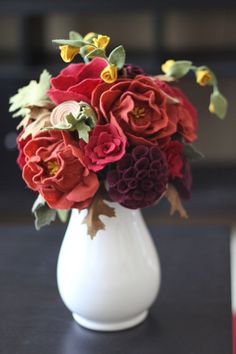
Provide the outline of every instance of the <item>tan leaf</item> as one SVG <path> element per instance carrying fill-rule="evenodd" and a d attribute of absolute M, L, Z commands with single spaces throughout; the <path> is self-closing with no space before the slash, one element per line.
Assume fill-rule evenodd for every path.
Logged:
<path fill-rule="evenodd" d="M 186 211 L 181 202 L 179 194 L 175 187 L 171 184 L 168 184 L 167 190 L 165 195 L 169 202 L 171 207 L 170 211 L 170 215 L 172 215 L 176 212 L 178 212 L 181 218 L 188 218 L 187 212 Z"/>
<path fill-rule="evenodd" d="M 93 199 L 92 204 L 88 207 L 88 211 L 87 216 L 83 219 L 83 224 L 86 224 L 88 229 L 88 233 L 92 239 L 96 236 L 96 233 L 100 230 L 104 230 L 105 228 L 105 224 L 101 221 L 100 216 L 100 215 L 104 215 L 110 217 L 115 217 L 115 209 L 109 206 L 104 202 L 103 197 L 100 192 L 99 190 Z"/>
<path fill-rule="evenodd" d="M 27 113 L 23 120 L 22 118 L 20 123 L 17 127 L 17 129 L 24 128 L 24 130 L 31 120 L 37 120 L 37 119 L 43 112 L 47 112 L 52 110 L 55 106 L 56 105 L 52 102 L 47 100 L 45 100 L 40 102 L 36 105 L 29 105 L 25 107 L 27 109 Z"/>
<path fill-rule="evenodd" d="M 177 80 L 174 78 L 174 77 L 166 75 L 160 75 L 162 74 L 158 75 L 157 75 L 152 78 L 167 82 L 173 82 Z"/>
<path fill-rule="evenodd" d="M 47 128 L 51 127 L 50 118 L 50 112 L 46 110 L 45 111 L 40 113 L 36 120 L 34 120 L 29 124 L 25 127 L 24 133 L 22 135 L 20 140 L 24 140 L 25 139 L 30 135 L 33 137 L 39 133 L 45 128 Z"/>

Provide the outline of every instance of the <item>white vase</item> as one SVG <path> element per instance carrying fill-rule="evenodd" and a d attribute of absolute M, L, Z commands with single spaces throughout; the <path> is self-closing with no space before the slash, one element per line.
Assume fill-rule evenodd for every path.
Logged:
<path fill-rule="evenodd" d="M 93 330 L 104 331 L 115 331 L 130 328 L 140 323 L 146 318 L 149 309 L 158 294 L 160 283 L 160 268 L 159 259 L 155 247 L 140 211 L 127 209 L 115 203 L 109 203 L 115 208 L 116 216 L 111 218 L 104 216 L 100 216 L 106 226 L 106 230 L 100 230 L 93 240 L 87 235 L 87 226 L 82 223 L 87 211 L 78 212 L 78 210 L 73 210 L 61 248 L 58 261 L 57 276 L 59 292 L 65 304 L 72 313 L 75 321 L 82 326 Z"/>

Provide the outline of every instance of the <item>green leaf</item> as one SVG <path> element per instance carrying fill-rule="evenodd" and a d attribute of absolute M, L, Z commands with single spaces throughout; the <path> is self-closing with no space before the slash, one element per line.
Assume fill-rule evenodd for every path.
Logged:
<path fill-rule="evenodd" d="M 59 218 L 61 222 L 65 223 L 67 221 L 69 214 L 70 210 L 66 209 L 57 209 L 57 213 Z"/>
<path fill-rule="evenodd" d="M 56 217 L 56 210 L 49 208 L 45 201 L 41 195 L 40 194 L 34 203 L 32 209 L 32 211 L 35 217 L 35 224 L 36 230 L 38 230 L 43 227 L 43 226 L 48 225 L 53 221 L 55 221 Z"/>
<path fill-rule="evenodd" d="M 125 51 L 123 47 L 124 46 L 118 46 L 111 52 L 108 58 L 109 63 L 116 66 L 119 70 L 120 69 L 124 66 L 125 62 L 125 58 L 126 56 Z"/>
<path fill-rule="evenodd" d="M 98 49 L 96 49 L 92 51 L 87 54 L 86 53 L 86 58 L 87 58 L 91 59 L 89 58 L 100 57 L 106 59 L 106 56 L 104 50 L 100 49 L 96 48 Z"/>
<path fill-rule="evenodd" d="M 169 70 L 167 73 L 167 75 L 175 78 L 178 79 L 186 75 L 189 71 L 192 65 L 192 62 L 190 61 L 180 60 L 182 61 L 177 61 L 173 64 L 171 65 Z"/>
<path fill-rule="evenodd" d="M 17 111 L 13 115 L 13 117 L 25 116 L 27 112 L 26 105 L 37 105 L 42 101 L 48 99 L 47 92 L 50 87 L 50 81 L 51 75 L 45 69 L 40 76 L 39 82 L 32 80 L 28 85 L 23 87 L 18 90 L 18 93 L 11 97 L 9 102 L 10 104 L 9 112 Z"/>
<path fill-rule="evenodd" d="M 72 40 L 78 40 L 83 41 L 83 38 L 78 32 L 74 31 L 70 31 L 69 34 L 69 39 Z"/>
<path fill-rule="evenodd" d="M 86 123 L 82 121 L 83 122 L 78 122 L 76 126 L 76 129 L 78 133 L 80 139 L 82 139 L 87 143 L 88 143 L 89 137 L 89 133 L 91 129 L 91 127 L 86 124 Z"/>
<path fill-rule="evenodd" d="M 226 99 L 218 90 L 214 90 L 210 97 L 210 104 L 209 109 L 211 113 L 215 114 L 218 118 L 223 119 L 224 119 L 227 112 L 227 110 L 228 104 Z"/>
<path fill-rule="evenodd" d="M 184 155 L 188 160 L 192 161 L 197 160 L 205 157 L 204 156 L 204 155 L 193 146 L 194 145 L 189 144 L 185 144 L 184 147 Z"/>
<path fill-rule="evenodd" d="M 70 40 L 62 39 L 55 39 L 57 40 L 53 40 L 52 42 L 59 45 L 68 45 L 74 47 L 79 47 L 79 48 L 87 44 L 87 43 L 81 40 L 72 40 L 68 39 Z"/>

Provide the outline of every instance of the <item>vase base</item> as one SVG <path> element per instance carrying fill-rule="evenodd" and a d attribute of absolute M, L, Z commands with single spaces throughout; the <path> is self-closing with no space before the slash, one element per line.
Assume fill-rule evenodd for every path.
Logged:
<path fill-rule="evenodd" d="M 83 327 L 84 327 L 91 330 L 102 331 L 118 331 L 127 329 L 136 326 L 145 320 L 147 316 L 148 312 L 149 311 L 145 311 L 140 314 L 127 320 L 118 322 L 110 323 L 92 321 L 85 318 L 75 313 L 73 313 L 73 317 L 76 322 Z"/>

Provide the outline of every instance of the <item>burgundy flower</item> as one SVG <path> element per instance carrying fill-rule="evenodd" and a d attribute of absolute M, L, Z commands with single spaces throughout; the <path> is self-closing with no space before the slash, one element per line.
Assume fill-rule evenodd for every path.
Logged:
<path fill-rule="evenodd" d="M 182 178 L 183 177 L 182 173 L 183 163 L 183 144 L 176 140 L 175 141 L 171 141 L 166 145 L 164 150 L 168 164 L 169 173 L 169 177 L 171 180 L 176 177 Z"/>
<path fill-rule="evenodd" d="M 191 167 L 189 161 L 187 161 L 185 160 L 183 165 L 182 172 L 182 178 L 175 178 L 172 182 L 175 187 L 177 190 L 181 198 L 185 200 L 189 200 L 191 197 L 192 178 L 191 173 Z"/>
<path fill-rule="evenodd" d="M 102 82 L 100 75 L 103 69 L 107 66 L 107 62 L 100 58 L 96 58 L 87 64 L 80 63 L 78 64 L 71 64 L 61 71 L 59 75 L 51 79 L 51 88 L 47 94 L 55 104 L 59 104 L 65 101 L 84 101 L 90 103 L 92 93 L 95 88 L 98 84 Z"/>
<path fill-rule="evenodd" d="M 144 71 L 141 67 L 130 64 L 125 64 L 122 69 L 121 73 L 121 77 L 129 78 L 133 79 L 134 78 L 138 75 L 145 75 Z"/>
<path fill-rule="evenodd" d="M 131 152 L 126 154 L 115 166 L 115 167 L 108 172 L 107 177 L 108 191 L 110 196 L 113 201 L 117 202 L 126 207 L 132 209 L 142 208 L 151 205 L 159 199 L 163 194 L 165 192 L 168 179 L 168 171 L 167 162 L 164 154 L 156 147 L 149 147 L 144 145 L 140 145 L 133 148 Z"/>
<path fill-rule="evenodd" d="M 87 145 L 84 140 L 80 140 L 80 146 L 84 153 L 84 160 L 88 168 L 89 169 L 95 172 L 102 170 L 107 164 L 115 162 L 121 159 L 125 153 L 126 142 L 126 138 L 121 128 L 117 124 L 115 120 L 113 123 L 109 123 L 104 125 L 96 125 L 89 135 L 89 141 Z"/>

